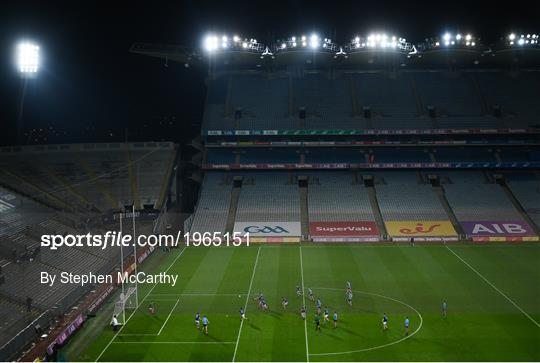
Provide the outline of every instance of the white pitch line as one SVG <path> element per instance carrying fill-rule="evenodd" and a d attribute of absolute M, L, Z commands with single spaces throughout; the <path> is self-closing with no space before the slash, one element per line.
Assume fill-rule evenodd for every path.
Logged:
<path fill-rule="evenodd" d="M 169 314 L 157 334 L 159 336 L 167 323 L 170 318 L 172 314 L 179 302 L 179 300 L 178 298 L 175 304 L 171 310 Z"/>
<path fill-rule="evenodd" d="M 254 265 L 252 274 L 245 303 L 244 308 L 244 313 L 246 312 L 251 292 L 253 282 L 255 274 L 261 248 L 259 245 L 256 258 Z M 233 362 L 235 362 L 238 347 L 240 339 L 241 333 L 243 327 L 244 319 L 242 319 L 241 322 L 240 326 L 233 356 L 232 361 Z"/>
<path fill-rule="evenodd" d="M 412 306 L 400 300 L 389 297 L 384 295 L 362 291 L 357 290 L 353 290 L 353 292 L 368 295 L 379 297 L 385 299 L 396 302 L 405 306 L 409 308 L 415 312 L 419 318 L 420 322 L 416 330 L 410 334 L 398 340 L 385 344 L 361 349 L 346 351 L 338 352 L 316 353 L 310 353 L 311 356 L 332 356 L 349 354 L 362 352 L 375 350 L 380 349 L 400 343 L 406 340 L 411 338 L 420 331 L 423 325 L 423 318 L 419 311 Z M 315 287 L 312 289 L 317 290 L 341 291 L 344 289 L 335 288 L 331 288 Z"/>
<path fill-rule="evenodd" d="M 540 324 L 535 320 L 526 312 L 519 306 L 515 302 L 499 289 L 479 272 L 450 248 L 446 245 L 445 247 L 454 255 L 481 278 L 483 280 L 514 306 L 516 308 L 522 313 L 532 322 L 540 329 Z"/>
<path fill-rule="evenodd" d="M 212 344 L 229 345 L 235 344 L 235 342 L 214 342 L 194 341 L 190 342 L 184 341 L 116 341 L 112 343 L 115 344 Z"/>
<path fill-rule="evenodd" d="M 244 295 L 244 293 L 155 293 L 151 295 L 154 296 L 165 296 L 163 297 L 172 296 L 211 296 L 209 297 L 218 296 L 231 296 Z M 171 300 L 174 301 L 176 300 Z"/>
<path fill-rule="evenodd" d="M 305 299 L 304 275 L 303 270 L 303 259 L 302 252 L 302 248 L 301 244 L 299 248 L 300 254 L 301 278 L 302 292 L 303 305 L 304 307 L 306 306 Z M 309 348 L 308 344 L 307 325 L 307 313 L 306 315 L 306 319 L 304 319 L 305 337 L 306 353 L 306 357 L 308 363 L 309 361 Z"/>
<path fill-rule="evenodd" d="M 130 315 L 126 321 L 124 325 L 122 325 L 118 331 L 111 339 L 100 354 L 96 359 L 95 362 L 99 361 L 100 358 L 113 342 L 114 340 L 120 333 L 127 324 L 131 318 L 135 313 L 137 310 L 136 308 Z M 187 247 L 184 247 L 177 257 L 175 258 L 169 266 L 164 272 L 167 273 L 170 269 L 183 254 Z M 139 303 L 139 307 L 140 307 L 142 302 L 146 299 L 157 285 L 157 281 Z"/>

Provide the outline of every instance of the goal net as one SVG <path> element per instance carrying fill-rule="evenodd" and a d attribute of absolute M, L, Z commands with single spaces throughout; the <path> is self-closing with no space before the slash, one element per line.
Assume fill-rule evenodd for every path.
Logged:
<path fill-rule="evenodd" d="M 115 304 L 113 315 L 117 316 L 119 322 L 125 324 L 126 318 L 126 311 L 132 311 L 138 307 L 136 299 L 137 299 L 137 286 L 128 286 L 120 295 L 119 300 Z"/>

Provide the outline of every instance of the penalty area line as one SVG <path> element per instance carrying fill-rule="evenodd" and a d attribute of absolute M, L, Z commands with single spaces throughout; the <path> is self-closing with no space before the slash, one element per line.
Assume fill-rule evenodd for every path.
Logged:
<path fill-rule="evenodd" d="M 169 314 L 164 322 L 162 326 L 157 334 L 159 336 L 163 330 L 171 316 L 173 312 L 176 308 L 179 302 L 179 300 L 178 298 L 175 304 L 171 310 Z"/>
<path fill-rule="evenodd" d="M 157 281 L 139 303 L 139 305 L 130 315 L 126 321 L 120 328 L 105 347 L 103 350 L 96 359 L 95 362 L 98 362 L 99 360 L 105 352 L 110 346 L 123 329 L 127 324 L 131 318 L 135 313 L 142 305 L 142 304 L 151 293 L 157 285 Z M 172 262 L 164 272 L 167 273 L 172 267 L 176 262 L 183 254 L 187 248 L 188 247 L 184 247 L 180 253 L 178 255 Z"/>
<path fill-rule="evenodd" d="M 235 342 L 220 342 L 212 341 L 214 342 L 196 341 L 114 341 L 113 344 L 192 344 L 196 345 L 201 344 L 210 345 L 208 344 L 225 345 L 231 345 L 237 343 Z"/>
<path fill-rule="evenodd" d="M 478 271 L 461 257 L 449 247 L 445 245 L 446 248 L 463 263 L 470 269 L 474 272 L 485 282 L 501 295 L 524 315 L 540 329 L 540 324 L 519 306 L 509 297 L 492 283 Z"/>

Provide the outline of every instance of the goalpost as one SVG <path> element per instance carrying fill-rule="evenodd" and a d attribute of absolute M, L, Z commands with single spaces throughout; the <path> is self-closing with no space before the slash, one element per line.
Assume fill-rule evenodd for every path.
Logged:
<path fill-rule="evenodd" d="M 126 315 L 126 311 L 130 311 L 133 313 L 139 307 L 138 288 L 138 284 L 136 281 L 132 283 L 121 280 L 121 293 L 119 298 L 115 305 L 113 315 L 117 316 L 118 321 L 125 325 L 127 319 Z M 138 265 L 137 254 L 136 232 L 135 223 L 135 209 L 133 204 L 132 209 L 133 242 L 132 246 L 133 248 L 133 254 L 132 273 L 136 274 Z M 124 265 L 124 247 L 120 246 L 120 271 L 123 277 L 125 272 Z M 119 214 L 119 221 L 120 233 L 123 234 L 123 220 L 126 215 L 125 211 L 121 211 Z"/>

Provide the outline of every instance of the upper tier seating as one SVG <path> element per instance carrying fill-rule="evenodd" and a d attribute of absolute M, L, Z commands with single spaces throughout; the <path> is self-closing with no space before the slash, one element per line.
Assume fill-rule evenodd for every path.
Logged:
<path fill-rule="evenodd" d="M 374 177 L 380 180 L 384 180 L 385 184 L 377 184 L 376 189 L 377 197 L 382 216 L 385 221 L 402 220 L 447 220 L 448 218 L 444 209 L 431 185 L 418 183 L 418 177 L 415 173 L 385 172 L 373 173 Z"/>
<path fill-rule="evenodd" d="M 367 191 L 362 182 L 354 183 L 353 174 L 349 172 L 321 172 L 319 173 L 309 173 L 310 181 L 308 195 L 308 202 L 309 220 L 313 222 L 316 221 L 373 221 L 375 220 L 368 197 Z"/>
<path fill-rule="evenodd" d="M 300 222 L 300 207 L 298 185 L 291 180 L 288 174 L 279 172 L 273 173 L 256 172 L 244 175 L 244 181 L 241 189 L 236 216 L 236 222 Z"/>
<path fill-rule="evenodd" d="M 199 200 L 196 209 L 190 232 L 192 233 L 197 232 L 203 233 L 208 232 L 212 233 L 217 232 L 224 233 L 226 225 L 231 196 L 232 186 L 232 180 L 227 178 L 227 174 L 219 172 L 212 172 L 206 174 L 201 190 Z"/>

